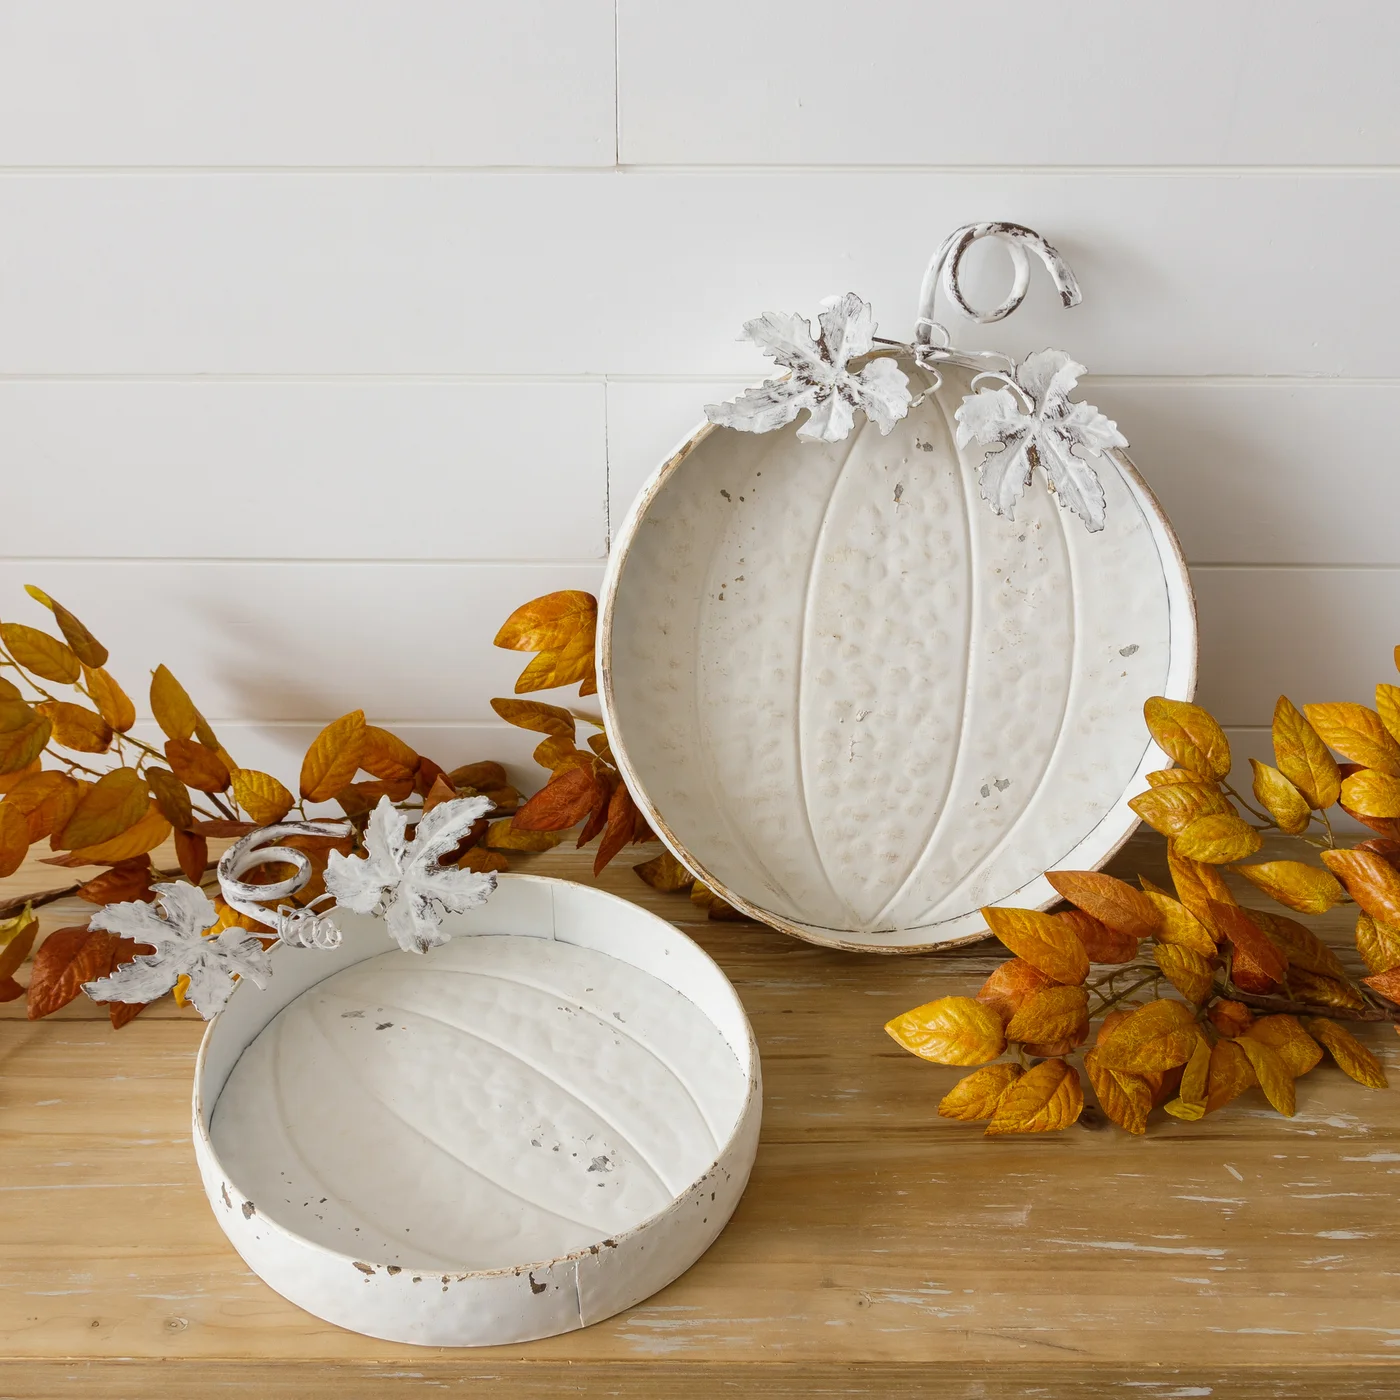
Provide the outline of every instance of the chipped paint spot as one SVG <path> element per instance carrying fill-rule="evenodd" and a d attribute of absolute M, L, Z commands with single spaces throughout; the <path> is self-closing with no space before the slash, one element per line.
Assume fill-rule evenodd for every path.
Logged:
<path fill-rule="evenodd" d="M 354 1260 L 353 1267 L 366 1275 L 372 1275 L 375 1271 L 374 1267 L 364 1262 Z"/>
<path fill-rule="evenodd" d="M 245 1219 L 250 1219 L 256 1212 L 256 1208 L 254 1202 L 250 1200 L 245 1200 L 242 1204 L 241 1210 Z"/>
<path fill-rule="evenodd" d="M 535 1279 L 533 1272 L 529 1273 L 529 1281 L 532 1293 L 536 1295 L 543 1293 L 547 1290 L 548 1285 L 545 1283 L 538 1283 Z"/>

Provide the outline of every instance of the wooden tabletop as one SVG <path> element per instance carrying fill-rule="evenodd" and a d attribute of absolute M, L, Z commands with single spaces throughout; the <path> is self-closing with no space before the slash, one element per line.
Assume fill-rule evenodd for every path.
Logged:
<path fill-rule="evenodd" d="M 197 1176 L 189 1135 L 190 1074 L 203 1023 L 166 1001 L 117 1033 L 85 998 L 48 1021 L 26 1022 L 21 1001 L 0 1007 L 0 1397 L 109 1396 L 391 1397 L 413 1393 L 511 1397 L 658 1396 L 1101 1397 L 1350 1397 L 1400 1394 L 1400 1313 L 1393 1202 L 1400 1173 L 1400 1093 L 1367 1091 L 1327 1064 L 1299 1082 L 1297 1117 L 1277 1117 L 1255 1091 L 1200 1123 L 1155 1122 L 1145 1138 L 1077 1126 L 1058 1136 L 985 1140 L 978 1127 L 938 1119 L 937 1101 L 962 1071 L 931 1066 L 900 1051 L 881 1030 L 888 1017 L 942 994 L 971 992 L 998 958 L 991 944 L 909 959 L 850 955 L 809 946 L 756 924 L 695 922 L 687 898 L 649 891 L 628 867 L 653 852 L 640 848 L 599 882 L 683 925 L 725 968 L 749 1011 L 762 1053 L 765 1082 L 763 1138 L 749 1188 L 724 1235 L 685 1276 L 641 1306 L 583 1331 L 528 1344 L 472 1352 L 373 1341 L 323 1323 L 277 1296 L 244 1266 L 216 1225 Z M 1159 874 L 1164 852 L 1153 836 L 1136 838 L 1111 869 Z M 586 856 L 560 851 L 530 860 L 529 870 L 589 880 Z M 1400 1087 L 1400 1041 L 1390 1029 L 1363 1032 Z M 0 893 L 55 884 L 52 867 L 26 866 Z M 92 908 L 73 902 L 45 909 L 45 929 L 83 920 Z M 1319 922 L 1350 963 L 1348 917 Z"/>

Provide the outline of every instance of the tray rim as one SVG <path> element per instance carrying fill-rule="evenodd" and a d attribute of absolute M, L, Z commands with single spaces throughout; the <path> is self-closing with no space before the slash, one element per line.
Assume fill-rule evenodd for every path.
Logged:
<path fill-rule="evenodd" d="M 642 521 L 667 481 L 693 451 L 720 427 L 705 420 L 692 430 L 655 469 L 633 501 L 611 543 L 600 599 L 595 654 L 599 700 L 612 754 L 628 788 L 651 827 L 676 859 L 731 905 L 753 919 L 809 943 L 845 951 L 895 956 L 927 953 L 981 942 L 993 936 L 989 929 L 925 943 L 891 945 L 816 936 L 812 928 L 765 909 L 731 889 L 679 839 L 651 799 L 632 762 L 616 714 L 612 658 L 615 613 L 620 580 Z M 1175 564 L 1185 610 L 1183 615 L 1185 667 L 1178 686 L 1168 688 L 1168 698 L 1189 701 L 1194 698 L 1199 672 L 1199 617 L 1195 590 L 1180 541 L 1157 497 L 1131 458 L 1122 449 L 1108 448 L 1104 453 L 1113 460 L 1141 504 L 1165 565 Z M 1122 829 L 1093 867 L 1098 870 L 1123 848 L 1142 821 L 1130 809 L 1118 819 Z M 986 369 L 985 360 L 973 353 L 945 352 L 946 361 L 961 368 Z M 1103 814 L 1099 826 L 1124 808 L 1129 793 L 1126 789 Z M 1030 907 L 1043 911 L 1062 901 L 1054 890 Z M 1164 567 L 1169 598 L 1174 602 L 1172 578 Z M 1156 746 L 1149 741 L 1139 771 Z M 1081 836 L 1073 851 L 1098 827 Z"/>

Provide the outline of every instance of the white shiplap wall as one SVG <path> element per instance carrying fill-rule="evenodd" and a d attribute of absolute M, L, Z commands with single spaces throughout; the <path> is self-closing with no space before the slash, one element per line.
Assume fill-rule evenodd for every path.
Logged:
<path fill-rule="evenodd" d="M 1062 344 L 1092 367 L 1091 398 L 1120 421 L 1182 536 L 1201 596 L 1204 700 L 1253 748 L 1276 698 L 1365 698 L 1400 636 L 1400 506 L 1393 424 L 1400 418 L 1400 298 L 1389 233 L 1400 210 L 1400 101 L 1391 71 L 1400 10 L 1382 0 L 1131 6 L 1116 0 L 1014 0 L 994 12 L 941 0 L 781 3 L 776 0 L 358 0 L 0 0 L 0 456 L 6 481 L 0 616 L 28 617 L 20 583 L 38 581 L 91 622 L 135 692 L 157 660 L 171 664 L 248 761 L 285 770 L 315 725 L 359 703 L 446 763 L 530 747 L 494 724 L 486 701 L 508 690 L 520 659 L 491 649 L 493 630 L 518 601 L 559 586 L 597 589 L 609 533 L 644 477 L 714 399 L 763 371 L 735 337 L 742 320 L 768 307 L 813 310 L 825 294 L 856 289 L 873 301 L 887 333 L 909 335 L 922 265 L 949 228 L 982 217 L 1028 222 L 1061 246 L 1086 289 L 1084 306 L 1065 314 L 1043 281 L 1009 323 L 956 330 L 961 343 L 1017 351 Z"/>

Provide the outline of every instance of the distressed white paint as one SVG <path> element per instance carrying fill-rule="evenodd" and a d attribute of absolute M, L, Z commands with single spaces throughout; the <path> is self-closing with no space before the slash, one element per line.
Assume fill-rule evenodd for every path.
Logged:
<path fill-rule="evenodd" d="M 1137 823 L 1126 804 L 1161 757 L 1142 730 L 1141 703 L 1155 693 L 1188 699 L 1195 680 L 1195 628 L 1189 588 L 1170 528 L 1124 458 L 1106 453 L 1096 462 L 1106 495 L 1105 529 L 1091 533 L 1036 482 L 1010 515 L 996 515 L 976 490 L 981 450 L 958 450 L 952 421 L 982 364 L 943 366 L 941 389 L 909 357 L 899 362 L 924 400 L 886 436 L 867 423 L 842 443 L 802 443 L 791 426 L 760 436 L 715 426 L 702 430 L 645 488 L 614 545 L 600 619 L 601 690 L 615 754 L 655 828 L 689 866 L 741 907 L 818 943 L 909 950 L 979 935 L 983 904 L 1053 902 L 1044 870 L 1098 866 Z"/>
<path fill-rule="evenodd" d="M 331 951 L 277 948 L 274 979 L 265 994 L 241 985 L 206 1035 L 197 1066 L 194 1111 L 196 1154 L 214 1215 L 251 1268 L 283 1295 L 322 1318 L 380 1338 L 442 1346 L 516 1342 L 578 1328 L 640 1301 L 687 1269 L 722 1229 L 743 1190 L 756 1146 L 761 1098 L 757 1055 L 743 1010 L 725 977 L 696 945 L 656 917 L 599 891 L 559 881 L 507 874 L 490 905 L 449 920 L 459 937 L 426 955 L 385 953 L 379 921 L 341 913 L 345 942 Z"/>

